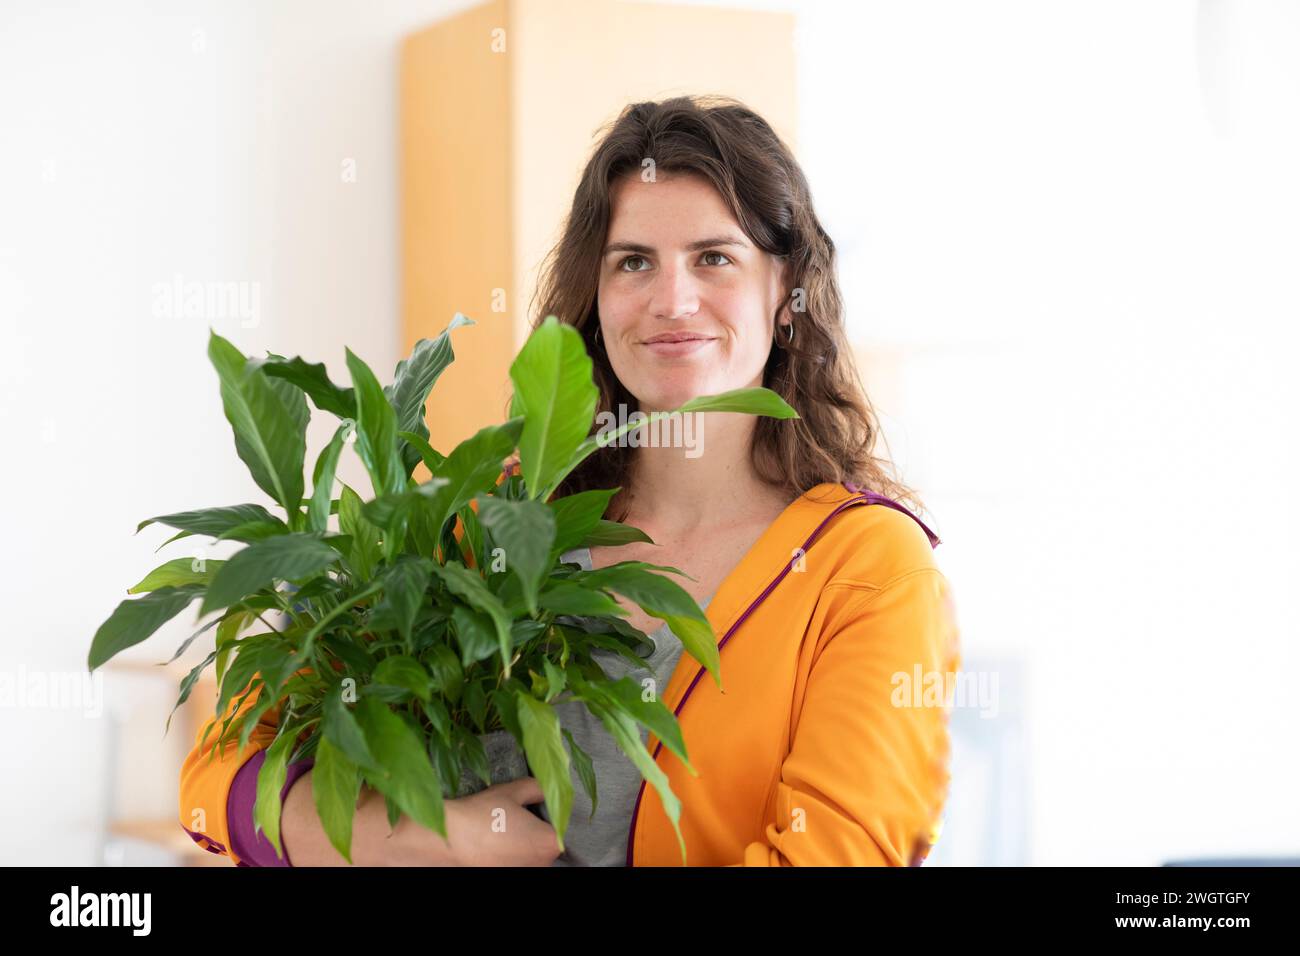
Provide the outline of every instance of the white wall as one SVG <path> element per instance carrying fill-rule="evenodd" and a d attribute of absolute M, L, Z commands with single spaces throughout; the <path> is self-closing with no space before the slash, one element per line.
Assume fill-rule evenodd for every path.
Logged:
<path fill-rule="evenodd" d="M 401 36 L 468 5 L 448 2 L 126 2 L 77 4 L 5 0 L 0 9 L 0 423 L 7 440 L 0 486 L 5 515 L 2 556 L 6 622 L 0 653 L 0 672 L 84 672 L 90 638 L 133 581 L 177 550 L 153 554 L 167 534 L 154 527 L 132 537 L 137 521 L 164 511 L 265 499 L 237 459 L 205 348 L 209 325 L 253 355 L 267 349 L 326 361 L 343 381 L 345 343 L 387 377 L 399 355 L 396 140 L 397 45 Z M 109 681 L 103 714 L 30 707 L 0 709 L 0 767 L 17 781 L 0 800 L 0 863 L 95 863 L 112 712 L 149 730 L 125 738 L 148 746 L 145 756 L 123 753 L 117 800 L 141 817 L 175 814 L 174 769 L 190 744 L 172 732 L 162 753 L 154 749 L 176 685 L 161 694 L 146 681 Z M 258 311 L 155 314 L 155 284 L 238 282 Z M 191 629 L 185 614 L 128 656 L 147 662 L 166 660 Z M 309 434 L 309 456 L 328 438 L 324 415 Z M 364 488 L 359 468 L 345 455 L 345 480 Z M 355 182 L 343 181 L 347 159 L 355 160 Z M 133 702 L 146 709 L 148 719 L 130 716 Z"/>

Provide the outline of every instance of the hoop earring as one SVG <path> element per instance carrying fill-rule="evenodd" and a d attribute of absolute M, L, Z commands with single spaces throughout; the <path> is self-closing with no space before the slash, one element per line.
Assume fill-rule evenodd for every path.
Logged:
<path fill-rule="evenodd" d="M 594 344 L 599 346 L 601 342 L 601 331 L 598 323 L 596 330 L 594 338 Z"/>
<path fill-rule="evenodd" d="M 786 324 L 787 330 L 787 345 L 793 342 L 793 322 L 791 322 Z"/>

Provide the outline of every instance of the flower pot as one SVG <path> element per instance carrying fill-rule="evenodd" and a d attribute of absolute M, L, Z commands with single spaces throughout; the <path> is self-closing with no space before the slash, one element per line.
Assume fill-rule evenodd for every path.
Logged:
<path fill-rule="evenodd" d="M 477 736 L 485 748 L 492 786 L 531 775 L 525 754 L 509 731 L 499 730 Z M 462 766 L 457 796 L 462 798 L 487 788 L 482 779 L 470 767 Z"/>

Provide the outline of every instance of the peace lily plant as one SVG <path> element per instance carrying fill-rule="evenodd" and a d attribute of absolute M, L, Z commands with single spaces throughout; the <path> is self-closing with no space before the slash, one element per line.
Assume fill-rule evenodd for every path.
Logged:
<path fill-rule="evenodd" d="M 599 647 L 640 663 L 646 635 L 628 624 L 616 593 L 665 622 L 722 688 L 716 637 L 700 606 L 667 574 L 684 575 L 674 568 L 627 560 L 592 572 L 559 560 L 566 550 L 650 540 L 641 530 L 602 517 L 616 489 L 587 491 L 551 500 L 563 479 L 598 448 L 647 422 L 637 420 L 592 434 L 598 394 L 588 353 L 577 330 L 551 316 L 532 334 L 509 369 L 514 391 L 509 421 L 484 428 L 444 455 L 430 446 L 424 411 L 427 395 L 454 357 L 449 333 L 474 322 L 459 313 L 437 338 L 420 340 L 385 387 L 351 350 L 345 350 L 352 387 L 337 386 L 323 365 L 274 355 L 253 360 L 213 331 L 208 348 L 239 457 L 276 506 L 248 503 L 162 515 L 140 522 L 178 529 L 165 544 L 196 535 L 246 545 L 226 560 L 178 557 L 151 571 L 96 631 L 87 661 L 92 671 L 198 602 L 198 630 L 177 649 L 173 662 L 199 637 L 215 629 L 214 649 L 181 681 L 178 708 L 208 665 L 215 665 L 219 734 L 212 753 L 238 738 L 241 750 L 268 709 L 279 707 L 277 731 L 258 776 L 254 821 L 282 856 L 279 797 L 289 762 L 314 757 L 312 794 L 328 839 L 349 862 L 353 816 L 363 782 L 384 795 L 391 825 L 403 814 L 446 837 L 443 800 L 495 781 L 484 743 L 507 732 L 539 782 L 561 849 L 574 795 L 571 766 L 596 807 L 596 784 L 591 760 L 560 725 L 554 706 L 580 700 L 659 794 L 687 858 L 679 826 L 680 804 L 639 736 L 646 727 L 694 773 L 674 714 L 630 677 L 611 681 L 591 655 Z M 719 411 L 792 418 L 794 411 L 770 389 L 748 388 L 693 400 L 648 422 L 676 413 Z M 309 402 L 341 422 L 315 461 L 309 489 L 303 482 Z M 360 458 L 373 486 L 370 500 L 335 479 L 340 456 L 349 444 Z M 517 454 L 518 471 L 502 481 L 503 461 Z M 421 462 L 431 477 L 412 477 Z"/>

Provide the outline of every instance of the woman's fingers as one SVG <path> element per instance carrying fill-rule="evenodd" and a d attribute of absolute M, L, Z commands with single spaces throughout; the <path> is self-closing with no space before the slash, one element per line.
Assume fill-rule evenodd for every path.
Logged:
<path fill-rule="evenodd" d="M 504 795 L 522 805 L 532 804 L 542 802 L 544 796 L 539 782 L 536 778 L 529 776 L 496 785 L 492 789 L 497 789 Z"/>

